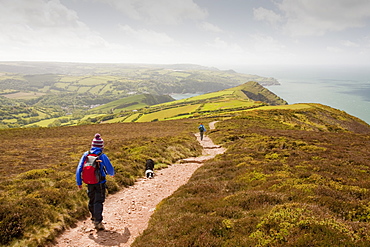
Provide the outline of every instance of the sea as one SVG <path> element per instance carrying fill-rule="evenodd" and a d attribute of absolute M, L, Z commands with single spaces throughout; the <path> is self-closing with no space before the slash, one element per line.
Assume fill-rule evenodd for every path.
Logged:
<path fill-rule="evenodd" d="M 281 85 L 267 86 L 265 87 L 286 101 L 290 104 L 299 103 L 320 103 L 337 109 L 342 110 L 351 115 L 359 118 L 370 125 L 370 66 L 239 66 L 232 69 L 239 73 L 252 74 L 267 77 L 272 77 L 278 80 Z"/>

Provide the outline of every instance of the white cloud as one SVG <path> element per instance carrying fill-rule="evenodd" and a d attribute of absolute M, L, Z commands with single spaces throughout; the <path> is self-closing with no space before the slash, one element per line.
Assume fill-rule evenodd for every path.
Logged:
<path fill-rule="evenodd" d="M 198 24 L 198 27 L 205 31 L 210 32 L 219 33 L 223 32 L 223 30 L 217 26 L 208 22 L 202 22 Z"/>
<path fill-rule="evenodd" d="M 253 43 L 254 50 L 258 52 L 264 53 L 272 53 L 270 52 L 277 53 L 284 52 L 285 46 L 283 45 L 278 41 L 272 37 L 268 35 L 258 34 L 254 34 L 250 36 Z"/>
<path fill-rule="evenodd" d="M 353 1 L 345 0 L 283 0 L 277 5 L 281 12 L 281 15 L 284 21 L 283 27 L 285 32 L 293 36 L 318 36 L 323 35 L 329 32 L 336 32 L 345 30 L 351 28 L 357 28 L 365 26 L 370 20 L 370 1 L 366 0 L 355 0 Z M 262 8 L 254 9 L 255 20 L 264 20 L 271 23 L 275 23 L 280 20 L 280 15 L 273 11 Z"/>
<path fill-rule="evenodd" d="M 150 24 L 155 24 L 159 23 L 164 24 L 176 24 L 180 23 L 184 20 L 201 20 L 205 19 L 208 14 L 206 10 L 202 9 L 195 3 L 191 0 L 154 0 L 150 1 L 146 0 L 94 0 L 96 1 L 103 2 L 109 4 L 131 18 L 136 20 L 140 20 L 145 21 Z"/>
<path fill-rule="evenodd" d="M 112 44 L 108 44 L 100 35 L 87 27 L 84 23 L 80 21 L 75 11 L 68 9 L 57 0 L 30 0 L 0 0 L 0 49 L 1 59 L 6 60 L 40 60 L 63 61 L 80 61 L 93 59 L 97 59 L 104 51 L 113 50 L 117 47 Z"/>
<path fill-rule="evenodd" d="M 277 14 L 273 11 L 260 7 L 253 9 L 253 11 L 254 19 L 260 21 L 266 21 L 269 23 L 273 25 L 281 21 L 282 19 L 282 17 L 278 14 Z"/>
<path fill-rule="evenodd" d="M 207 43 L 206 45 L 211 48 L 215 49 L 218 51 L 222 52 L 227 51 L 231 53 L 238 53 L 243 52 L 243 50 L 238 44 L 234 43 L 231 44 L 225 41 L 218 37 L 214 39 L 215 40 L 211 43 Z"/>
<path fill-rule="evenodd" d="M 145 29 L 135 30 L 131 27 L 128 25 L 120 25 L 119 28 L 121 32 L 125 34 L 126 38 L 130 39 L 131 40 L 137 41 L 148 44 L 157 45 L 164 45 L 172 44 L 174 43 L 174 39 L 173 39 L 166 34 L 164 33 L 160 33 L 150 30 Z"/>
<path fill-rule="evenodd" d="M 332 46 L 329 46 L 325 49 L 329 52 L 334 53 L 341 53 L 343 50 L 340 48 Z"/>
<path fill-rule="evenodd" d="M 359 47 L 360 45 L 351 41 L 347 40 L 343 40 L 340 42 L 343 46 L 352 48 L 355 47 Z"/>
<path fill-rule="evenodd" d="M 86 46 L 98 44 L 103 44 L 104 40 L 96 33 L 90 30 L 84 23 L 80 22 L 75 12 L 68 9 L 57 0 L 46 1 L 44 0 L 32 0 L 34 1 L 22 0 L 15 1 L 9 0 L 4 0 L 0 2 L 0 31 L 2 34 L 1 45 L 7 45 L 11 44 L 14 46 L 18 45 L 32 47 L 53 47 L 76 46 Z"/>

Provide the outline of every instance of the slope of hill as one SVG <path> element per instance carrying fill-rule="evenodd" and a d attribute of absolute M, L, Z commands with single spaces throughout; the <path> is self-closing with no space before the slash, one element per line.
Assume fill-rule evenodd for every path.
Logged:
<path fill-rule="evenodd" d="M 215 130 L 207 133 L 213 140 L 227 149 L 225 153 L 208 162 L 196 171 L 188 183 L 158 205 L 149 223 L 148 227 L 132 246 L 171 246 L 370 246 L 370 219 L 369 215 L 370 195 L 370 126 L 363 122 L 344 113 L 328 107 L 313 104 L 301 109 L 290 109 L 252 110 L 218 123 Z M 318 129 L 318 124 L 327 127 Z"/>
<path fill-rule="evenodd" d="M 74 175 L 78 162 L 82 154 L 90 148 L 91 142 L 95 133 L 101 133 L 105 143 L 104 151 L 109 157 L 116 170 L 115 178 L 108 178 L 109 193 L 113 193 L 122 188 L 132 185 L 136 178 L 144 175 L 145 161 L 149 158 L 156 160 L 156 170 L 173 163 L 179 159 L 201 154 L 201 147 L 190 132 L 197 126 L 196 122 L 189 120 L 180 120 L 151 123 L 139 123 L 107 124 L 49 128 L 32 128 L 1 130 L 2 142 L 0 149 L 3 161 L 0 166 L 0 246 L 44 246 L 47 241 L 51 240 L 61 231 L 70 226 L 79 219 L 88 216 L 86 190 L 80 191 L 76 188 Z M 173 131 L 168 131 L 169 127 Z"/>
<path fill-rule="evenodd" d="M 160 104 L 165 102 L 174 101 L 174 99 L 167 95 L 159 95 L 144 94 L 140 95 L 136 95 L 130 96 L 117 100 L 108 103 L 100 106 L 98 106 L 90 110 L 89 111 L 89 112 L 94 113 L 115 113 L 120 112 L 124 110 L 128 110 L 128 111 L 142 108 L 152 106 L 150 105 L 155 105 Z"/>
<path fill-rule="evenodd" d="M 98 106 L 85 112 L 79 116 L 75 114 L 70 116 L 57 116 L 57 117 L 30 123 L 25 127 L 40 126 L 44 127 L 51 126 L 66 126 L 84 124 L 100 123 L 135 122 L 146 122 L 188 118 L 196 118 L 218 114 L 227 114 L 237 111 L 271 105 L 286 105 L 287 103 L 273 93 L 256 82 L 251 81 L 238 86 L 185 99 L 174 101 L 170 96 L 164 95 L 150 95 L 146 94 L 140 95 L 133 95 Z"/>
<path fill-rule="evenodd" d="M 146 122 L 168 120 L 173 119 L 192 118 L 196 118 L 215 115 L 223 115 L 232 113 L 238 111 L 270 105 L 286 105 L 287 103 L 273 93 L 256 82 L 251 81 L 238 86 L 189 98 L 151 106 L 150 108 L 140 109 L 134 112 L 130 111 L 122 112 L 110 117 L 110 122 Z"/>

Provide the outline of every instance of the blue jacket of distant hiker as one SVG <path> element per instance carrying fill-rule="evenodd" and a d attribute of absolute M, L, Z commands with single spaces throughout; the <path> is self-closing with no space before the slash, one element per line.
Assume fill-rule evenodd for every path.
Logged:
<path fill-rule="evenodd" d="M 104 175 L 104 178 L 107 174 L 113 177 L 115 173 L 114 168 L 111 163 L 107 155 L 103 153 L 100 157 L 100 160 L 102 160 L 100 167 L 100 171 L 103 177 Z M 86 157 L 89 153 L 89 151 L 86 151 L 82 156 L 77 167 L 76 172 L 76 182 L 78 186 L 82 185 L 82 176 L 83 165 Z M 90 153 L 98 154 L 102 152 L 103 148 L 93 146 L 90 150 Z M 99 184 L 105 183 L 106 181 L 107 180 L 102 180 L 104 181 L 99 182 Z"/>

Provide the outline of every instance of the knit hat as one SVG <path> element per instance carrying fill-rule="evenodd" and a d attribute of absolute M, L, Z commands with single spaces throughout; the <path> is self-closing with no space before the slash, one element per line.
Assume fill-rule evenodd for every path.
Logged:
<path fill-rule="evenodd" d="M 96 147 L 103 148 L 104 146 L 104 142 L 99 133 L 96 133 L 91 145 L 93 146 L 91 147 Z"/>

